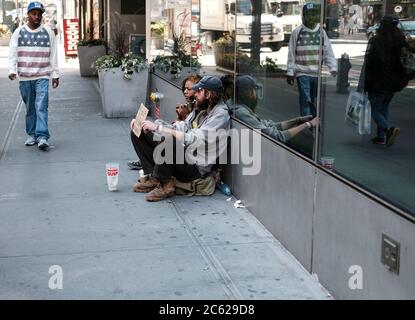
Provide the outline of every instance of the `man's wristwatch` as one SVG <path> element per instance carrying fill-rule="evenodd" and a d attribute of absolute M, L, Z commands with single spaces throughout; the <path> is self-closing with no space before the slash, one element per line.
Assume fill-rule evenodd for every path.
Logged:
<path fill-rule="evenodd" d="M 306 124 L 308 128 L 312 128 L 313 127 L 311 123 L 307 121 L 307 122 L 304 123 Z"/>

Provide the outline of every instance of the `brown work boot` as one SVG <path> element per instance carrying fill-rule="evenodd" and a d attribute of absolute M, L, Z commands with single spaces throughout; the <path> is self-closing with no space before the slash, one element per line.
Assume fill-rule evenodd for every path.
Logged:
<path fill-rule="evenodd" d="M 175 183 L 173 179 L 171 179 L 161 183 L 155 188 L 146 196 L 146 200 L 149 201 L 154 202 L 162 200 L 174 195 L 175 189 Z"/>
<path fill-rule="evenodd" d="M 133 186 L 133 191 L 136 192 L 146 193 L 149 192 L 155 188 L 160 182 L 158 179 L 151 176 L 143 176 L 145 177 L 140 177 L 139 181 Z"/>

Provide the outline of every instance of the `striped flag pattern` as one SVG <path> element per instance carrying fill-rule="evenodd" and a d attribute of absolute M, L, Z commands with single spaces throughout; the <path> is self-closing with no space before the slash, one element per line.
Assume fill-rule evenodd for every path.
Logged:
<path fill-rule="evenodd" d="M 313 72 L 318 72 L 319 55 L 320 35 L 320 28 L 313 32 L 308 31 L 303 28 L 300 32 L 297 40 L 296 53 L 296 64 L 306 67 Z"/>
<path fill-rule="evenodd" d="M 17 70 L 20 77 L 32 77 L 49 76 L 51 72 L 50 57 L 51 52 L 50 43 L 50 38 L 48 32 L 42 27 L 38 32 L 31 32 L 24 27 L 19 31 L 17 53 Z"/>
<path fill-rule="evenodd" d="M 156 103 L 155 108 L 155 115 L 158 120 L 160 117 L 160 104 L 158 103 Z"/>

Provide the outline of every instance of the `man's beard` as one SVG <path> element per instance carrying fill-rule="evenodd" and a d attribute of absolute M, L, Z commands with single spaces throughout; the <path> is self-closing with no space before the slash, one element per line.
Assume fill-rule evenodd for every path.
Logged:
<path fill-rule="evenodd" d="M 207 109 L 209 105 L 209 101 L 208 100 L 204 98 L 203 101 L 197 100 L 197 101 L 196 105 L 199 110 L 205 110 Z"/>
<path fill-rule="evenodd" d="M 247 105 L 252 111 L 256 111 L 255 110 L 257 103 L 257 97 L 252 96 L 248 98 Z"/>

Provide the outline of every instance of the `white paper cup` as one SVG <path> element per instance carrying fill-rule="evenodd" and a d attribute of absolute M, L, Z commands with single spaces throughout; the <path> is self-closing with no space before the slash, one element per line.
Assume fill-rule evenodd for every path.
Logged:
<path fill-rule="evenodd" d="M 108 190 L 111 191 L 116 191 L 117 189 L 119 173 L 119 163 L 107 163 L 106 166 L 106 171 Z"/>
<path fill-rule="evenodd" d="M 326 156 L 327 157 L 321 157 L 321 162 L 322 166 L 326 168 L 326 169 L 333 170 L 334 168 L 334 163 L 335 159 L 334 157 L 330 157 Z"/>

